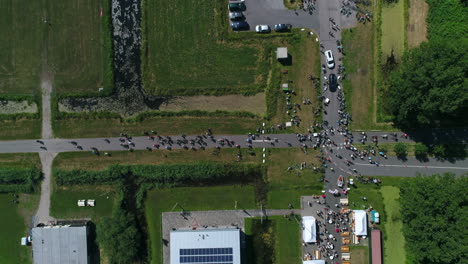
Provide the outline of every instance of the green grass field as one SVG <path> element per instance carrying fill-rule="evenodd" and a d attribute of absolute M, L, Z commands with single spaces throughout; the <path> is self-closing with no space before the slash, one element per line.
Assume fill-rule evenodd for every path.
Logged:
<path fill-rule="evenodd" d="M 12 0 L 0 0 L 0 26 L 2 33 L 0 36 L 0 48 L 2 51 L 0 58 L 0 95 L 26 95 L 39 94 L 40 85 L 41 63 L 41 56 L 45 25 L 42 18 L 43 8 L 43 1 L 37 1 L 32 2 Z"/>
<path fill-rule="evenodd" d="M 387 234 L 386 238 L 384 242 L 384 263 L 391 264 L 396 264 L 405 263 L 406 259 L 405 244 L 405 239 L 403 235 L 402 229 L 403 225 L 401 216 L 400 211 L 399 201 L 400 194 L 399 196 L 400 189 L 396 187 L 390 186 L 384 186 L 381 188 L 381 192 L 385 206 L 385 211 L 387 215 L 386 220 L 383 224 L 385 225 L 385 229 Z"/>
<path fill-rule="evenodd" d="M 153 190 L 148 193 L 145 203 L 146 220 L 147 220 L 151 252 L 151 263 L 162 264 L 161 234 L 162 226 L 162 212 L 170 211 L 176 203 L 186 210 L 192 211 L 201 210 L 210 210 L 233 209 L 237 200 L 238 209 L 251 209 L 256 207 L 254 188 L 251 186 L 215 186 L 213 187 L 187 187 L 167 189 Z M 181 210 L 179 206 L 177 210 Z"/>
<path fill-rule="evenodd" d="M 391 55 L 392 49 L 398 59 L 403 53 L 405 40 L 406 30 L 404 14 L 404 10 L 405 0 L 401 0 L 396 2 L 395 4 L 387 5 L 382 5 L 382 17 L 381 32 L 382 30 L 381 43 L 382 59 L 385 60 L 387 56 Z"/>
<path fill-rule="evenodd" d="M 0 237 L 2 238 L 0 241 L 0 263 L 5 264 L 11 264 L 22 263 L 27 264 L 32 262 L 31 254 L 32 254 L 30 247 L 20 245 L 20 238 L 28 235 L 31 221 L 31 216 L 37 207 L 39 196 L 38 194 L 19 194 L 19 204 L 14 204 L 10 201 L 13 199 L 12 194 L 0 194 L 0 210 L 2 214 L 2 225 L 0 225 Z"/>
<path fill-rule="evenodd" d="M 97 93 L 99 88 L 103 87 L 105 91 L 109 91 L 113 89 L 112 76 L 111 51 L 110 12 L 110 0 L 85 0 L 80 2 L 68 1 L 54 1 L 48 2 L 47 9 L 47 18 L 50 23 L 48 27 L 48 37 L 47 41 L 48 49 L 48 57 L 50 69 L 54 73 L 53 80 L 53 88 L 57 93 L 64 94 Z M 103 17 L 99 16 L 102 8 Z"/>
<path fill-rule="evenodd" d="M 204 134 L 208 128 L 212 128 L 214 133 L 219 134 L 245 134 L 249 132 L 254 132 L 261 124 L 261 120 L 254 118 L 216 117 L 157 117 L 146 119 L 140 122 L 123 122 L 119 119 L 71 119 L 55 120 L 53 126 L 55 136 L 64 138 L 85 137 L 114 137 L 123 132 L 134 135 L 143 135 L 141 132 L 155 130 L 160 134 L 167 135 L 175 135 L 183 133 L 188 134 Z"/>
<path fill-rule="evenodd" d="M 269 263 L 271 259 L 273 263 L 278 264 L 289 263 L 287 264 L 301 263 L 300 232 L 300 228 L 297 222 L 292 219 L 288 220 L 281 216 L 271 216 L 265 221 L 263 227 L 259 218 L 245 218 L 245 231 L 247 242 L 247 246 L 246 253 L 247 263 L 256 263 L 258 264 Z"/>
<path fill-rule="evenodd" d="M 50 212 L 51 216 L 60 219 L 65 219 L 90 218 L 95 222 L 99 220 L 102 217 L 111 215 L 112 210 L 117 194 L 114 188 L 107 186 L 61 186 L 59 187 L 54 187 L 51 199 L 51 205 Z M 96 207 L 77 207 L 77 200 L 81 199 L 96 199 Z"/>
<path fill-rule="evenodd" d="M 229 44 L 222 40 L 227 34 L 228 23 L 226 2 L 221 0 L 208 1 L 210 0 L 194 1 L 176 0 L 172 1 L 144 1 L 143 12 L 143 37 L 144 41 L 142 54 L 144 87 L 148 92 L 159 95 L 229 94 L 244 93 L 255 93 L 264 89 L 266 78 L 266 71 L 261 73 L 262 64 L 266 63 L 263 59 L 258 48 L 241 43 Z"/>
<path fill-rule="evenodd" d="M 41 138 L 41 133 L 42 125 L 40 119 L 23 119 L 19 120 L 0 120 L 0 127 L 3 129 L 0 129 L 0 140 L 9 140 L 28 139 Z"/>

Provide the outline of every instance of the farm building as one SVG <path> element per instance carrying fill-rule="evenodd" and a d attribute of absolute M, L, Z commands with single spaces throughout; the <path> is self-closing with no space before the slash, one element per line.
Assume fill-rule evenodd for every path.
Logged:
<path fill-rule="evenodd" d="M 382 256 L 381 231 L 378 229 L 373 229 L 371 232 L 371 246 L 372 260 L 372 264 L 381 264 L 382 262 Z"/>
<path fill-rule="evenodd" d="M 31 234 L 32 240 L 33 260 L 34 264 L 85 264 L 89 263 L 89 259 L 87 247 L 87 226 L 47 226 L 45 227 L 36 227 L 32 229 Z"/>
<path fill-rule="evenodd" d="M 182 229 L 170 231 L 170 264 L 194 264 L 198 263 L 223 264 L 241 264 L 240 239 L 240 229 L 234 228 L 218 229 L 199 229 L 195 230 L 189 229 Z"/>

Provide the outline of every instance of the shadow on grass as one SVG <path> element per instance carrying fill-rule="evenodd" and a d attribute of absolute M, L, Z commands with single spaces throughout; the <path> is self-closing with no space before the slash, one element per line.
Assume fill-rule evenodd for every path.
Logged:
<path fill-rule="evenodd" d="M 90 264 L 97 264 L 101 263 L 99 246 L 96 239 L 96 225 L 92 222 L 88 222 L 88 250 L 90 258 Z"/>

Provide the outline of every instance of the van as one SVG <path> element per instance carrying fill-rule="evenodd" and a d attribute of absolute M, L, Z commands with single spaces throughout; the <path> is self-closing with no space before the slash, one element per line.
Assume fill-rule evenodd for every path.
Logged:
<path fill-rule="evenodd" d="M 230 12 L 240 12 L 245 11 L 246 7 L 244 3 L 245 2 L 237 2 L 233 3 L 230 3 L 228 4 L 228 8 Z"/>
<path fill-rule="evenodd" d="M 327 50 L 326 52 L 325 50 L 325 55 L 327 63 L 327 67 L 330 69 L 333 69 L 335 65 L 333 55 L 331 50 Z"/>

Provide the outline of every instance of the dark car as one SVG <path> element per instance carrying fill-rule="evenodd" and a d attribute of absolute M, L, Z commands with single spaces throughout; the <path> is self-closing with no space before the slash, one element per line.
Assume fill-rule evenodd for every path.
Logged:
<path fill-rule="evenodd" d="M 335 74 L 330 74 L 329 77 L 329 89 L 332 90 L 336 90 L 337 86 L 337 78 Z"/>
<path fill-rule="evenodd" d="M 245 6 L 244 2 L 238 2 L 234 3 L 230 3 L 228 4 L 228 8 L 230 12 L 241 12 L 246 10 L 246 6 Z"/>
<path fill-rule="evenodd" d="M 233 21 L 235 21 L 244 20 L 244 16 L 242 12 L 230 12 L 229 14 L 229 18 Z"/>
<path fill-rule="evenodd" d="M 232 30 L 236 31 L 243 30 L 248 30 L 249 28 L 249 26 L 247 22 L 243 21 L 239 21 L 231 23 L 231 26 Z"/>
<path fill-rule="evenodd" d="M 292 26 L 291 24 L 278 24 L 274 25 L 274 30 L 277 32 L 289 32 L 291 30 Z"/>

